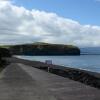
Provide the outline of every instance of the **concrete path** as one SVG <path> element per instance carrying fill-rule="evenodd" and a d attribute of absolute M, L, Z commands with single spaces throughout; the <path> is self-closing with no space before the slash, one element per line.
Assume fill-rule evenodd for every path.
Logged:
<path fill-rule="evenodd" d="M 39 82 L 38 84 L 38 81 L 34 79 L 26 72 L 17 64 L 12 64 L 10 65 L 5 69 L 4 70 L 0 75 L 0 100 L 56 100 L 56 98 L 49 93 L 44 87 L 43 88 Z"/>
<path fill-rule="evenodd" d="M 54 75 L 50 73 L 42 71 L 42 70 L 37 69 L 30 66 L 28 66 L 18 63 L 14 63 L 5 68 L 4 70 L 0 75 L 0 100 L 100 100 L 100 90 L 92 87 L 87 86 L 78 82 L 73 81 L 66 78 L 64 78 L 60 76 Z"/>

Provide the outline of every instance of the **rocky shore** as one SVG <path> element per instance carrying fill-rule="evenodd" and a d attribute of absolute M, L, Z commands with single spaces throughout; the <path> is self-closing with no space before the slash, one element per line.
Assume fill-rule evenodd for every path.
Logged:
<path fill-rule="evenodd" d="M 49 65 L 38 61 L 32 61 L 21 59 L 14 57 L 10 58 L 6 58 L 7 61 L 11 63 L 22 63 L 26 65 L 32 66 L 36 68 L 38 68 L 42 70 L 47 71 L 50 73 L 51 73 L 62 76 L 63 77 L 65 77 L 79 82 L 83 83 L 87 85 L 89 85 L 96 88 L 100 89 L 100 73 L 97 73 L 83 70 L 71 68 L 57 65 L 52 65 L 54 64 Z"/>
<path fill-rule="evenodd" d="M 58 69 L 54 70 L 56 69 L 51 69 L 50 72 L 61 76 L 66 77 L 73 80 L 78 81 L 87 85 L 89 85 L 93 87 L 100 88 L 100 78 L 93 75 L 88 72 L 81 70 L 76 69 L 72 69 L 68 68 L 70 69 L 60 70 L 62 69 Z"/>

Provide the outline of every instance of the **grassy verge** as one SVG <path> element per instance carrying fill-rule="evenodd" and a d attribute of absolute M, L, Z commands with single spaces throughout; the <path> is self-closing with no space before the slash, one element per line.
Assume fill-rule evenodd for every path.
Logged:
<path fill-rule="evenodd" d="M 4 68 L 5 67 L 0 67 L 0 73 Z"/>
<path fill-rule="evenodd" d="M 4 69 L 6 65 L 6 61 L 2 60 L 1 59 L 0 66 L 0 72 Z"/>

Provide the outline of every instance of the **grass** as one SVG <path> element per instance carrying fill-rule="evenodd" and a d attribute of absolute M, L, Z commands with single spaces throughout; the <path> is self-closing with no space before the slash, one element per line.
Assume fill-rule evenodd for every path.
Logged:
<path fill-rule="evenodd" d="M 1 71 L 5 68 L 4 67 L 0 67 L 0 72 L 3 72 Z"/>

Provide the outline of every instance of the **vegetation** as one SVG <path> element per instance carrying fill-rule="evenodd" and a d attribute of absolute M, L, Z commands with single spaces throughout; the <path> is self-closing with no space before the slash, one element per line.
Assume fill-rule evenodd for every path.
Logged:
<path fill-rule="evenodd" d="M 70 45 L 55 44 L 50 44 L 46 43 L 36 42 L 37 43 L 29 44 L 20 45 L 12 46 L 11 45 L 10 50 L 13 54 L 20 55 L 80 55 L 80 49 L 78 47 Z"/>
<path fill-rule="evenodd" d="M 3 58 L 6 57 L 11 57 L 10 51 L 8 49 L 4 48 L 0 48 L 0 71 L 2 71 L 2 70 L 5 66 L 7 63 Z"/>

